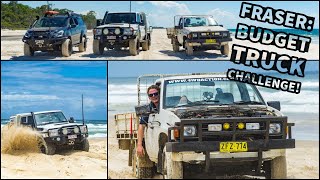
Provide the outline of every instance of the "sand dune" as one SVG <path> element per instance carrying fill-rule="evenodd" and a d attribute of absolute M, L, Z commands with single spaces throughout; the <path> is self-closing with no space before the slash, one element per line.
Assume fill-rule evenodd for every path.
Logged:
<path fill-rule="evenodd" d="M 62 57 L 60 52 L 49 53 L 45 52 L 37 52 L 34 57 L 27 57 L 23 56 L 23 46 L 22 37 L 26 31 L 20 30 L 13 31 L 1 30 L 1 60 L 27 60 L 25 59 L 33 60 L 182 60 L 186 59 L 197 60 L 230 60 L 230 51 L 229 56 L 222 56 L 219 50 L 199 51 L 195 51 L 193 56 L 186 56 L 184 49 L 180 47 L 180 52 L 173 52 L 171 42 L 167 37 L 165 29 L 154 29 L 152 35 L 152 43 L 150 51 L 140 51 L 140 54 L 136 56 L 130 56 L 128 49 L 123 49 L 119 51 L 111 50 L 105 50 L 103 55 L 93 55 L 92 44 L 93 40 L 92 31 L 88 32 L 89 41 L 88 42 L 88 47 L 86 52 L 78 52 L 78 48 L 74 48 L 74 54 L 70 57 Z M 305 53 L 301 53 L 284 49 L 280 49 L 274 46 L 267 46 L 247 41 L 236 40 L 233 36 L 233 40 L 229 47 L 231 48 L 232 44 L 245 45 L 243 46 L 253 47 L 260 50 L 274 51 L 280 54 L 286 54 L 293 56 L 314 60 L 319 60 L 319 44 L 311 44 L 309 52 Z"/>

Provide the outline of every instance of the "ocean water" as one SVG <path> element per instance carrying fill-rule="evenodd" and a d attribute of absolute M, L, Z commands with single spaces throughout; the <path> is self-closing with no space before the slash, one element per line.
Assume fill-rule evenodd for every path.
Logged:
<path fill-rule="evenodd" d="M 100 138 L 107 137 L 107 121 L 105 120 L 85 120 L 85 122 L 87 125 L 88 126 L 89 138 Z M 7 119 L 1 119 L 1 127 L 2 127 L 10 121 Z M 81 124 L 82 124 L 82 121 L 75 122 Z"/>
<path fill-rule="evenodd" d="M 280 101 L 281 105 L 281 110 L 284 115 L 288 116 L 289 121 L 295 123 L 293 130 L 293 137 L 300 140 L 319 140 L 319 71 L 309 72 L 305 71 L 305 78 L 294 77 L 287 75 L 279 75 L 279 73 L 268 72 L 263 74 L 302 82 L 301 93 L 297 94 L 280 91 L 267 88 L 259 87 L 258 88 L 265 101 Z M 134 112 L 134 106 L 137 105 L 137 77 L 108 77 L 108 116 L 110 116 L 119 113 Z"/>
<path fill-rule="evenodd" d="M 319 44 L 319 29 L 313 29 L 313 31 L 309 32 L 296 29 L 271 29 L 274 31 L 279 32 L 283 32 L 288 34 L 288 33 L 292 34 L 305 36 L 310 37 L 311 37 L 312 40 L 311 41 L 312 44 Z M 232 34 L 233 35 L 235 36 L 236 32 L 236 29 L 229 29 L 229 30 Z"/>

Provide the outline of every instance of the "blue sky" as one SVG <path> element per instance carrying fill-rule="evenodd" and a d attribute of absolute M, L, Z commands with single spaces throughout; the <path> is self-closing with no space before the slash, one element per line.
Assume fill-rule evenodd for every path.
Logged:
<path fill-rule="evenodd" d="M 110 61 L 108 64 L 108 77 L 136 77 L 145 74 L 161 74 L 182 73 L 217 72 L 226 72 L 228 68 L 233 68 L 247 71 L 264 73 L 266 72 L 270 73 L 271 71 L 266 71 L 262 69 L 258 69 L 244 66 L 243 64 L 239 65 L 234 63 L 230 61 L 155 61 L 151 62 L 146 61 L 142 62 L 140 61 L 122 62 Z M 305 77 L 309 76 L 307 72 L 314 71 L 319 73 L 319 61 L 308 61 L 306 64 L 305 73 Z M 278 73 L 274 71 L 273 72 Z"/>
<path fill-rule="evenodd" d="M 132 10 L 145 12 L 149 15 L 152 26 L 161 26 L 168 27 L 173 26 L 173 19 L 174 15 L 183 14 L 209 14 L 214 15 L 216 20 L 221 24 L 230 29 L 236 29 L 236 24 L 240 22 L 252 25 L 259 25 L 268 28 L 284 28 L 280 26 L 269 25 L 265 23 L 256 22 L 239 18 L 239 14 L 241 2 L 235 1 L 232 2 L 218 1 L 145 1 L 132 1 Z M 65 8 L 70 9 L 78 13 L 84 14 L 92 10 L 96 11 L 99 18 L 103 18 L 105 11 L 113 12 L 124 11 L 129 11 L 129 1 L 123 1 L 119 2 L 115 1 L 50 1 L 53 5 L 54 8 Z M 287 1 L 278 2 L 272 1 L 256 1 L 252 3 L 259 4 L 259 5 L 272 7 L 276 9 L 282 9 L 302 13 L 311 16 L 316 17 L 316 23 L 314 27 L 315 29 L 319 29 L 319 3 L 315 1 L 297 1 L 293 2 Z M 21 1 L 19 2 L 34 7 L 40 6 L 46 4 L 46 1 Z"/>
<path fill-rule="evenodd" d="M 33 111 L 62 110 L 65 114 L 67 118 L 72 117 L 76 119 L 81 119 L 81 94 L 84 94 L 84 109 L 85 119 L 104 120 L 106 119 L 106 73 L 106 62 L 41 62 L 1 62 L 1 118 L 7 118 L 11 115 Z"/>

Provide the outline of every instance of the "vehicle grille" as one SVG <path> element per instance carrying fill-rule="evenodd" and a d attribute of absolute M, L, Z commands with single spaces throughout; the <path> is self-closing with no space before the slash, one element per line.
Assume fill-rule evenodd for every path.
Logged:
<path fill-rule="evenodd" d="M 45 39 L 50 37 L 50 33 L 48 32 L 33 32 L 33 37 L 36 39 Z"/>
<path fill-rule="evenodd" d="M 197 119 L 195 118 L 191 120 L 189 119 L 181 119 L 181 123 L 176 123 L 176 128 L 180 129 L 180 136 L 178 139 L 174 140 L 171 139 L 171 131 L 175 128 L 169 128 L 168 134 L 169 136 L 169 141 L 175 141 L 177 140 L 181 142 L 192 141 L 239 141 L 244 140 L 242 141 L 263 140 L 267 141 L 270 139 L 285 139 L 286 137 L 287 117 L 233 117 L 229 118 L 223 118 L 206 120 L 199 118 Z M 222 124 L 226 122 L 230 124 L 230 128 L 227 130 L 222 129 L 222 131 L 208 131 L 208 124 Z M 236 125 L 241 122 L 245 124 L 246 123 L 259 123 L 260 125 L 259 130 L 239 129 Z M 184 136 L 183 133 L 184 126 L 189 126 L 191 125 L 196 126 L 197 133 L 196 137 Z M 277 134 L 269 134 L 269 123 L 281 123 L 281 133 Z"/>

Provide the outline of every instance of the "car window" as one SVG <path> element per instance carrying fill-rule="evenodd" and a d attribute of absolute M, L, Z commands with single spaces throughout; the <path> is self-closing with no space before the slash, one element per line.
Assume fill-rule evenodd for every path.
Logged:
<path fill-rule="evenodd" d="M 25 117 L 21 117 L 21 123 L 26 124 L 27 122 L 27 118 Z"/>
<path fill-rule="evenodd" d="M 141 22 L 141 17 L 138 13 L 137 15 L 137 21 L 138 23 Z"/>

